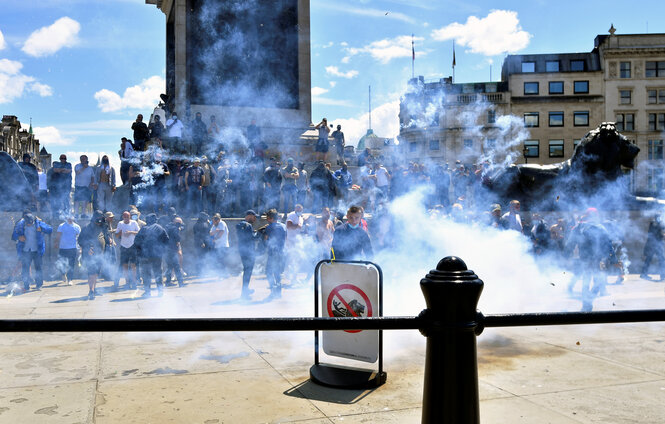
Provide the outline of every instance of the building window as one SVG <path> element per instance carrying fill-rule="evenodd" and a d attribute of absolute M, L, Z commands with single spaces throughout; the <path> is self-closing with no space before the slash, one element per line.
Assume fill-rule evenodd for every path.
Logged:
<path fill-rule="evenodd" d="M 486 151 L 490 151 L 495 150 L 496 146 L 496 139 L 487 139 L 485 144 L 486 148 Z"/>
<path fill-rule="evenodd" d="M 561 81 L 551 81 L 553 82 L 549 82 L 549 94 L 563 94 L 564 92 L 564 83 Z"/>
<path fill-rule="evenodd" d="M 546 72 L 559 72 L 560 70 L 560 63 L 557 59 L 557 61 L 546 61 Z"/>
<path fill-rule="evenodd" d="M 620 62 L 620 78 L 631 78 L 631 62 Z"/>
<path fill-rule="evenodd" d="M 549 126 L 552 127 L 560 127 L 564 126 L 564 113 L 562 112 L 549 112 Z"/>
<path fill-rule="evenodd" d="M 415 142 L 410 142 L 409 145 L 409 152 L 411 152 L 412 153 L 417 151 L 417 143 Z"/>
<path fill-rule="evenodd" d="M 634 114 L 631 113 L 627 114 L 620 113 L 616 115 L 616 125 L 617 131 L 621 132 L 626 131 L 634 131 Z"/>
<path fill-rule="evenodd" d="M 538 158 L 539 156 L 539 140 L 525 140 L 524 145 L 524 146 L 526 153 L 526 157 L 529 158 Z"/>
<path fill-rule="evenodd" d="M 574 140 L 573 143 L 573 150 L 575 150 L 579 144 L 580 142 L 580 140 Z"/>
<path fill-rule="evenodd" d="M 663 160 L 663 140 L 648 140 L 648 160 Z"/>
<path fill-rule="evenodd" d="M 574 112 L 574 126 L 589 126 L 589 112 L 587 111 L 576 111 L 578 112 Z"/>
<path fill-rule="evenodd" d="M 570 70 L 573 71 L 585 71 L 585 61 L 583 60 L 571 60 L 570 63 Z"/>
<path fill-rule="evenodd" d="M 632 102 L 632 91 L 630 90 L 620 90 L 620 104 L 631 104 Z"/>
<path fill-rule="evenodd" d="M 429 145 L 429 149 L 432 151 L 436 151 L 440 150 L 440 144 L 439 140 L 430 140 Z"/>
<path fill-rule="evenodd" d="M 649 113 L 649 122 L 648 120 L 649 131 L 663 131 L 665 128 L 665 113 Z"/>
<path fill-rule="evenodd" d="M 494 124 L 496 121 L 496 111 L 492 109 L 489 109 L 487 112 L 487 123 L 490 124 Z"/>
<path fill-rule="evenodd" d="M 645 76 L 648 77 L 665 77 L 665 61 L 647 61 L 646 63 Z"/>
<path fill-rule="evenodd" d="M 647 102 L 649 104 L 656 104 L 657 102 L 658 96 L 658 91 L 656 90 L 647 90 L 648 99 Z"/>
<path fill-rule="evenodd" d="M 471 139 L 464 139 L 463 141 L 464 147 L 465 149 L 469 149 L 469 150 L 473 148 L 473 140 Z"/>
<path fill-rule="evenodd" d="M 647 187 L 650 191 L 659 192 L 663 189 L 663 168 L 657 168 L 655 169 L 649 169 L 647 172 Z"/>
<path fill-rule="evenodd" d="M 535 95 L 539 94 L 539 83 L 537 82 L 524 82 L 524 94 L 527 95 Z"/>
<path fill-rule="evenodd" d="M 650 104 L 657 104 L 655 103 L 665 104 L 665 90 L 648 89 L 647 92 L 648 98 L 647 103 Z"/>
<path fill-rule="evenodd" d="M 563 157 L 564 155 L 564 140 L 549 140 L 549 157 L 554 158 L 559 157 Z"/>
<path fill-rule="evenodd" d="M 528 113 L 524 113 L 524 121 L 525 127 L 538 127 L 539 125 L 539 113 L 537 112 L 526 112 Z"/>
<path fill-rule="evenodd" d="M 522 62 L 521 66 L 522 72 L 523 73 L 531 73 L 535 72 L 535 62 L 531 61 L 525 61 L 527 62 Z"/>
<path fill-rule="evenodd" d="M 588 93 L 589 91 L 589 81 L 574 81 L 574 93 Z"/>

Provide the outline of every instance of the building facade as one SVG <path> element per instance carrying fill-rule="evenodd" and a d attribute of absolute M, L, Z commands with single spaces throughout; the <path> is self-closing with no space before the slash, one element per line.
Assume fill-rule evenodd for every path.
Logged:
<path fill-rule="evenodd" d="M 22 129 L 21 123 L 16 116 L 10 115 L 3 115 L 0 125 L 0 151 L 5 151 L 14 158 L 17 162 L 22 160 L 23 155 L 26 153 L 30 154 L 35 164 L 40 156 L 40 145 L 39 141 L 32 132 L 32 128 L 26 129 Z"/>
<path fill-rule="evenodd" d="M 632 180 L 635 193 L 658 194 L 665 188 L 665 164 L 663 154 L 663 143 L 665 127 L 665 34 L 646 34 L 618 35 L 612 27 L 609 34 L 596 36 L 593 51 L 586 53 L 508 55 L 502 64 L 501 82 L 454 84 L 449 77 L 429 84 L 420 78 L 411 81 L 409 91 L 402 98 L 400 114 L 402 153 L 409 158 L 430 158 L 446 162 L 458 160 L 469 164 L 488 158 L 500 162 L 549 164 L 569 159 L 578 141 L 589 131 L 605 121 L 616 122 L 618 129 L 641 148 Z"/>

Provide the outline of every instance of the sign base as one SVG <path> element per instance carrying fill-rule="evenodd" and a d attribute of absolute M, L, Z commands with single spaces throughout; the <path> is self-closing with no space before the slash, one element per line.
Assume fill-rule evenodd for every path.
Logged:
<path fill-rule="evenodd" d="M 329 365 L 319 363 L 313 365 L 310 369 L 310 379 L 315 383 L 322 385 L 336 388 L 351 389 L 370 389 L 378 387 L 382 385 L 386 382 L 387 376 L 386 372 L 378 372 L 369 370 Z"/>

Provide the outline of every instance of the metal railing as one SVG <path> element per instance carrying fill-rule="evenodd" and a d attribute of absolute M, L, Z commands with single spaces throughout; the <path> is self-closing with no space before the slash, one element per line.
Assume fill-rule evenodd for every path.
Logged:
<path fill-rule="evenodd" d="M 428 307 L 417 316 L 357 318 L 294 317 L 290 318 L 173 318 L 131 319 L 42 319 L 0 320 L 0 332 L 177 332 L 200 331 L 303 331 L 326 330 L 419 330 L 427 339 L 422 412 L 422 423 L 467 424 L 480 423 L 476 339 L 486 327 L 504 327 L 665 321 L 665 310 L 600 311 L 596 312 L 511 314 L 486 316 L 475 310 L 484 284 L 458 257 L 446 257 L 419 282 Z"/>

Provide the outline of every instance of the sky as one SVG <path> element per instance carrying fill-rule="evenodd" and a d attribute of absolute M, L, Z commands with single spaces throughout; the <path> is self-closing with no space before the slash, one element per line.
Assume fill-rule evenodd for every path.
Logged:
<path fill-rule="evenodd" d="M 331 124 L 342 124 L 348 143 L 355 145 L 368 128 L 368 89 L 371 84 L 372 128 L 380 137 L 395 137 L 399 131 L 398 113 L 400 96 L 404 93 L 414 65 L 415 73 L 430 81 L 452 75 L 453 42 L 455 46 L 455 82 L 500 80 L 500 67 L 506 54 L 585 52 L 592 51 L 594 36 L 607 33 L 612 23 L 619 34 L 640 33 L 665 33 L 665 2 L 657 1 L 515 1 L 343 0 L 337 1 L 311 0 L 312 119 L 316 124 L 325 115 Z M 131 124 L 139 112 L 149 116 L 165 89 L 165 15 L 153 5 L 146 5 L 144 0 L 0 0 L 4 15 L 0 23 L 0 112 L 4 115 L 16 115 L 26 129 L 32 117 L 33 130 L 53 157 L 66 152 L 75 163 L 79 152 L 104 152 L 116 159 L 120 136 L 132 137 Z M 412 39 L 416 58 L 412 62 Z"/>

